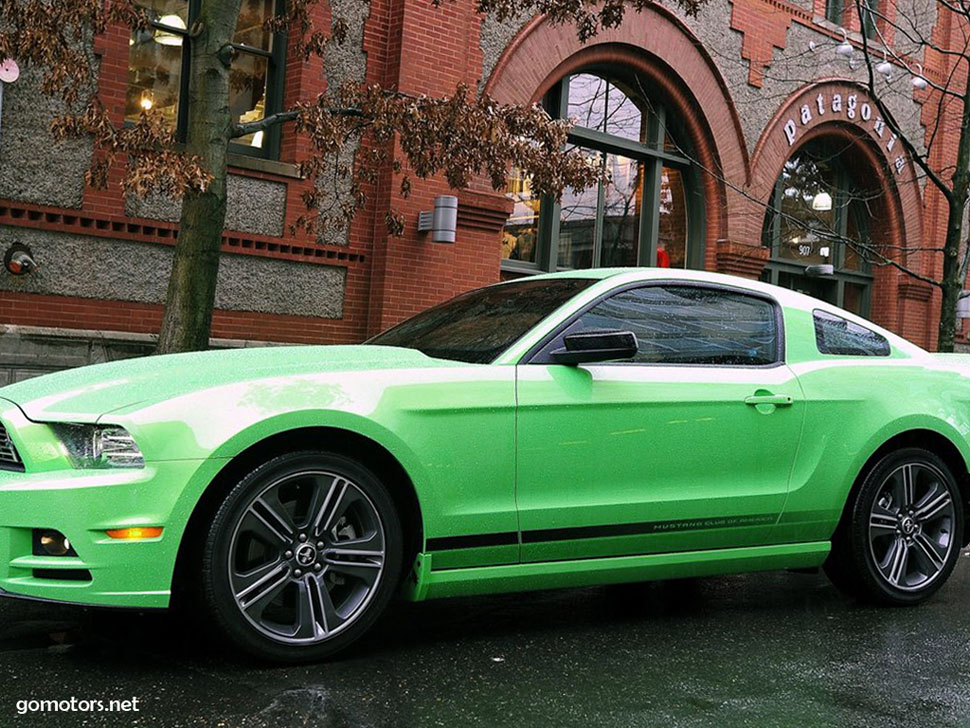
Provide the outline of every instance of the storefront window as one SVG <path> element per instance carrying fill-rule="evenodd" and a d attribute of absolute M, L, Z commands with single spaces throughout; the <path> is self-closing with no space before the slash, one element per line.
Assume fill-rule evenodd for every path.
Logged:
<path fill-rule="evenodd" d="M 126 97 L 126 121 L 135 122 L 144 110 L 159 113 L 180 138 L 184 138 L 186 123 L 186 103 L 190 73 L 188 53 L 183 52 L 188 29 L 198 13 L 197 0 L 137 0 L 136 4 L 150 12 L 151 26 L 147 29 L 134 31 L 130 40 L 128 85 Z M 265 23 L 276 11 L 275 0 L 243 0 L 233 45 L 235 52 L 230 73 L 230 108 L 234 122 L 241 123 L 257 120 L 278 110 L 285 42 L 265 30 Z M 233 150 L 261 156 L 275 156 L 278 146 L 275 129 L 272 134 L 259 132 L 234 141 Z"/>
<path fill-rule="evenodd" d="M 573 120 L 569 143 L 605 173 L 601 185 L 581 191 L 566 190 L 561 199 L 534 199 L 518 172 L 511 176 L 508 191 L 516 206 L 505 228 L 502 246 L 503 267 L 521 272 L 595 267 L 650 265 L 683 267 L 703 265 L 702 252 L 692 237 L 700 226 L 691 218 L 702 213 L 699 196 L 693 189 L 691 163 L 684 145 L 679 143 L 675 120 L 669 119 L 663 106 L 647 97 L 637 79 L 623 80 L 593 71 L 568 76 L 552 91 L 546 101 L 553 114 Z"/>
<path fill-rule="evenodd" d="M 858 185 L 845 161 L 845 143 L 820 140 L 808 143 L 795 152 L 784 165 L 766 215 L 763 234 L 764 245 L 773 249 L 764 280 L 800 291 L 863 315 L 867 314 L 871 276 L 868 271 L 867 254 L 871 244 L 869 233 L 871 216 L 869 195 Z M 833 265 L 836 274 L 820 278 L 809 275 L 817 265 Z"/>
<path fill-rule="evenodd" d="M 682 172 L 676 168 L 662 167 L 659 206 L 659 228 L 657 252 L 659 267 L 683 268 L 688 267 L 687 252 L 688 227 L 687 212 L 687 194 Z"/>

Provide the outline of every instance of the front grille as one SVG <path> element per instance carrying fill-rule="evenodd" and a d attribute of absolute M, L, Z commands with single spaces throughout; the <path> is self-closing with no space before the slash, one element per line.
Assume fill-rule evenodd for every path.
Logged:
<path fill-rule="evenodd" d="M 4 426 L 0 423 L 0 469 L 23 471 L 24 467 L 19 455 Z"/>

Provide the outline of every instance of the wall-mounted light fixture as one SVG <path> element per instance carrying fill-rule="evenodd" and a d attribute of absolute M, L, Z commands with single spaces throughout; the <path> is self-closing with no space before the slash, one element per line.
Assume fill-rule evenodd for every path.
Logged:
<path fill-rule="evenodd" d="M 962 319 L 970 318 L 970 291 L 962 291 L 958 299 L 956 316 Z"/>
<path fill-rule="evenodd" d="M 887 82 L 892 81 L 892 74 L 893 66 L 888 60 L 886 52 L 884 50 L 882 61 L 875 66 L 875 71 L 881 74 L 885 77 Z"/>
<path fill-rule="evenodd" d="M 443 195 L 434 197 L 434 211 L 423 211 L 419 213 L 418 232 L 431 232 L 431 241 L 439 243 L 454 243 L 456 239 L 458 201 L 456 196 Z"/>
<path fill-rule="evenodd" d="M 919 74 L 914 76 L 912 79 L 912 86 L 918 90 L 926 90 L 928 83 L 925 77 L 922 65 L 918 63 L 915 64 L 919 70 Z"/>
<path fill-rule="evenodd" d="M 24 275 L 32 273 L 36 270 L 37 264 L 29 247 L 21 243 L 14 243 L 9 247 L 4 255 L 3 261 L 5 269 L 13 275 Z"/>
<path fill-rule="evenodd" d="M 850 60 L 850 64 L 852 58 L 854 49 L 851 43 L 849 42 L 846 30 L 844 28 L 840 28 L 843 38 L 842 42 L 836 47 L 836 53 Z"/>
<path fill-rule="evenodd" d="M 843 28 L 838 28 L 842 35 L 842 42 L 835 46 L 835 53 L 848 61 L 849 67 L 853 70 L 857 69 L 861 62 L 855 57 L 853 44 L 849 41 L 847 31 Z M 873 66 L 874 70 L 884 76 L 887 82 L 891 82 L 893 75 L 893 64 L 888 61 L 888 56 L 884 50 L 882 60 Z M 912 75 L 911 84 L 915 90 L 926 90 L 928 83 L 921 64 L 915 63 L 918 73 Z M 808 43 L 809 51 L 814 53 L 823 46 L 813 40 Z M 898 56 L 894 56 L 895 60 L 912 74 L 912 69 L 903 61 Z"/>

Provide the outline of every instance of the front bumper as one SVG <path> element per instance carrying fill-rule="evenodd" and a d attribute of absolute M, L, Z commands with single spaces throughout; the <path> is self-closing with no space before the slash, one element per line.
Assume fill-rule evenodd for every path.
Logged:
<path fill-rule="evenodd" d="M 185 460 L 148 463 L 144 469 L 94 470 L 63 470 L 27 473 L 0 471 L 0 591 L 8 595 L 87 605 L 144 608 L 168 607 L 178 547 L 192 510 L 204 485 L 218 469 L 218 463 L 208 460 Z M 51 557 L 33 554 L 33 529 L 56 529 L 68 537 L 78 556 Z M 107 537 L 106 530 L 138 526 L 161 526 L 165 529 L 159 538 L 139 541 L 121 541 Z"/>

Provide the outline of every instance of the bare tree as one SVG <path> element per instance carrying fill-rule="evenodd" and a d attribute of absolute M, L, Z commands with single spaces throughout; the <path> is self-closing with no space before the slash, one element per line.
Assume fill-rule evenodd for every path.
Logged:
<path fill-rule="evenodd" d="M 970 196 L 970 75 L 970 4 L 964 0 L 936 0 L 937 28 L 950 30 L 949 34 L 927 32 L 919 18 L 900 12 L 892 22 L 886 14 L 874 12 L 865 0 L 854 0 L 860 18 L 869 18 L 875 41 L 885 49 L 886 57 L 910 71 L 928 85 L 935 108 L 935 126 L 928 131 L 926 140 L 912 139 L 894 122 L 883 98 L 877 66 L 882 61 L 867 33 L 862 34 L 861 43 L 866 69 L 866 82 L 868 90 L 889 128 L 897 137 L 929 184 L 940 193 L 945 201 L 947 213 L 944 242 L 940 251 L 943 257 L 942 276 L 928 280 L 942 292 L 938 340 L 938 350 L 948 352 L 953 351 L 957 327 L 957 306 L 966 281 L 970 252 L 965 244 L 964 221 Z M 919 72 L 915 67 L 917 57 L 926 59 L 931 54 L 941 60 L 942 72 L 938 81 L 933 74 Z M 948 159 L 935 148 L 943 137 L 942 132 L 958 135 L 955 159 Z M 906 44 L 908 53 L 904 55 L 886 42 L 886 31 L 889 27 Z M 904 268 L 908 272 L 925 280 L 929 277 Z M 957 120 L 957 128 L 948 128 L 949 119 Z"/>

